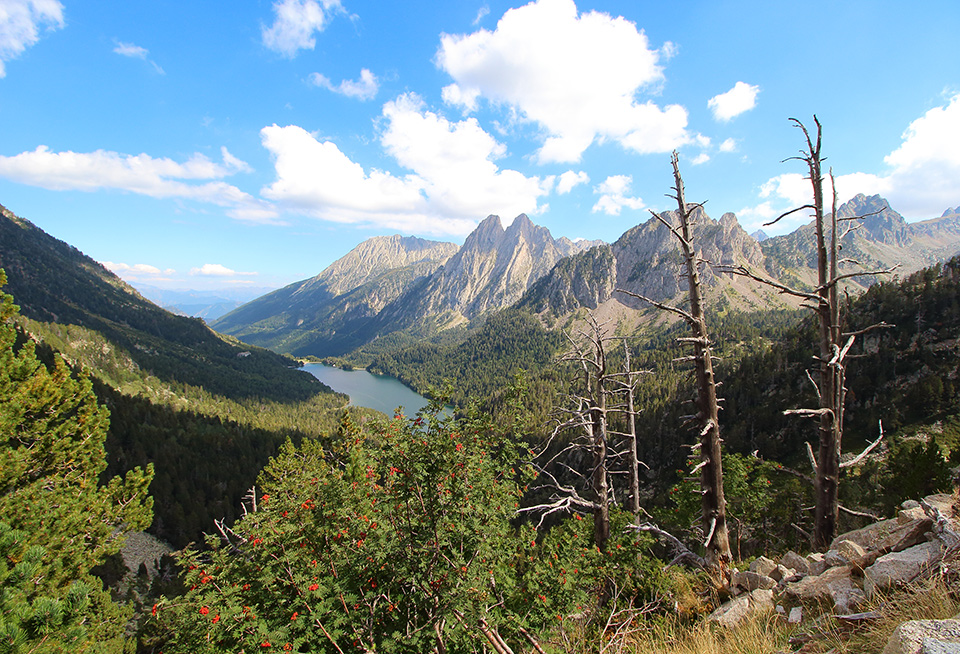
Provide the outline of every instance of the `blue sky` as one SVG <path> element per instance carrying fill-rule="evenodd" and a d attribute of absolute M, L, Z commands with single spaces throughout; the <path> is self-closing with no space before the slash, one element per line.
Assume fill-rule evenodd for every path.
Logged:
<path fill-rule="evenodd" d="M 110 267 L 129 281 L 167 288 L 276 287 L 312 276 L 367 237 L 397 233 L 458 242 L 489 213 L 509 222 L 522 211 L 560 237 L 612 240 L 656 210 L 670 208 L 670 151 L 678 149 L 689 201 L 704 201 L 711 216 L 733 211 L 749 231 L 804 200 L 807 189 L 799 162 L 784 162 L 804 145 L 789 117 L 824 124 L 824 151 L 835 172 L 842 201 L 858 192 L 879 193 L 910 220 L 927 219 L 960 204 L 960 4 L 953 0 L 820 2 L 587 0 L 384 2 L 364 0 L 255 0 L 240 2 L 0 0 L 0 203 Z M 799 219 L 770 232 L 796 228 Z"/>

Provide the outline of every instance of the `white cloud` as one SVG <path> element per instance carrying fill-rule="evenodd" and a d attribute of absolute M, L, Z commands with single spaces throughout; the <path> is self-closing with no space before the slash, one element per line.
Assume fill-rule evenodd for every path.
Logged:
<path fill-rule="evenodd" d="M 290 58 L 294 58 L 300 49 L 313 49 L 316 45 L 314 33 L 324 31 L 328 18 L 328 14 L 343 10 L 339 0 L 280 0 L 273 3 L 274 22 L 270 27 L 262 26 L 261 33 L 263 42 L 266 47 Z"/>
<path fill-rule="evenodd" d="M 702 152 L 696 156 L 691 162 L 692 165 L 700 165 L 710 160 L 710 155 L 705 152 Z"/>
<path fill-rule="evenodd" d="M 960 201 L 960 185 L 956 184 L 960 176 L 960 93 L 949 98 L 945 105 L 933 108 L 911 123 L 903 133 L 901 145 L 883 159 L 889 170 L 883 175 L 859 172 L 838 175 L 836 179 L 838 202 L 842 203 L 859 193 L 868 195 L 879 194 L 886 198 L 894 209 L 909 219 L 924 219 L 938 216 L 948 207 L 956 206 Z M 809 203 L 812 193 L 809 181 L 796 172 L 773 177 L 761 186 L 760 197 L 781 199 L 787 209 Z M 829 207 L 831 200 L 828 181 L 825 185 L 825 203 Z M 798 212 L 798 216 L 791 226 L 808 219 L 803 212 Z"/>
<path fill-rule="evenodd" d="M 624 207 L 635 210 L 643 209 L 645 205 L 642 199 L 638 197 L 629 197 L 628 194 L 633 181 L 630 175 L 617 175 L 609 177 L 594 189 L 594 193 L 602 195 L 592 209 L 594 213 L 601 211 L 609 215 L 619 215 Z"/>
<path fill-rule="evenodd" d="M 214 264 L 208 263 L 198 268 L 192 268 L 189 275 L 196 276 L 209 276 L 220 277 L 243 276 L 254 276 L 259 273 L 253 272 L 241 272 L 235 271 L 220 264 Z"/>
<path fill-rule="evenodd" d="M 756 106 L 756 98 L 760 90 L 758 86 L 750 85 L 739 80 L 731 90 L 710 99 L 707 104 L 712 111 L 715 119 L 726 122 Z"/>
<path fill-rule="evenodd" d="M 562 195 L 571 192 L 574 187 L 581 184 L 589 183 L 590 179 L 587 173 L 583 171 L 575 172 L 571 170 L 560 175 L 559 181 L 557 185 L 557 193 Z"/>
<path fill-rule="evenodd" d="M 149 52 L 146 48 L 135 45 L 131 43 L 117 42 L 117 44 L 113 51 L 113 52 L 126 57 L 137 58 L 146 60 Z"/>
<path fill-rule="evenodd" d="M 145 264 L 136 264 L 130 265 L 118 262 L 102 261 L 101 264 L 109 270 L 114 273 L 121 276 L 134 278 L 167 276 L 175 274 L 175 270 L 171 269 L 162 270 L 153 265 Z"/>
<path fill-rule="evenodd" d="M 134 44 L 117 41 L 117 44 L 113 52 L 125 57 L 136 58 L 146 61 L 153 67 L 155 71 L 164 76 L 166 72 L 154 61 L 148 58 L 149 52 L 146 48 L 141 47 Z"/>
<path fill-rule="evenodd" d="M 484 4 L 478 11 L 477 15 L 473 21 L 473 25 L 479 25 L 482 20 L 490 13 L 490 9 L 488 5 Z"/>
<path fill-rule="evenodd" d="M 36 44 L 40 37 L 39 32 L 42 27 L 50 31 L 64 27 L 63 5 L 56 0 L 1 0 L 0 5 L 0 79 L 6 76 L 5 63 L 19 57 L 27 48 Z"/>
<path fill-rule="evenodd" d="M 541 124 L 546 136 L 538 157 L 541 162 L 575 162 L 594 141 L 612 140 L 637 153 L 667 152 L 689 141 L 686 110 L 677 104 L 661 108 L 651 101 L 641 102 L 636 97 L 641 90 L 654 90 L 664 77 L 658 62 L 663 54 L 649 47 L 647 36 L 630 21 L 594 11 L 580 15 L 573 0 L 540 0 L 506 12 L 493 32 L 483 29 L 468 35 L 442 35 L 436 63 L 456 82 L 443 90 L 444 101 L 472 111 L 480 95 L 497 105 L 505 105 L 524 119 Z"/>
<path fill-rule="evenodd" d="M 53 190 L 76 190 L 89 192 L 106 189 L 120 190 L 158 198 L 180 198 L 218 205 L 229 209 L 228 213 L 239 219 L 266 221 L 276 216 L 275 212 L 267 205 L 235 187 L 219 180 L 238 171 L 249 170 L 249 166 L 230 154 L 224 147 L 221 151 L 225 162 L 217 164 L 198 152 L 183 163 L 166 158 L 154 158 L 146 154 L 127 155 L 101 149 L 90 153 L 52 152 L 48 147 L 41 145 L 34 150 L 11 156 L 0 156 L 0 176 L 16 182 Z"/>
<path fill-rule="evenodd" d="M 719 147 L 719 151 L 727 153 L 730 152 L 735 152 L 737 149 L 737 144 L 734 138 L 728 138 L 722 142 Z"/>
<path fill-rule="evenodd" d="M 409 93 L 383 106 L 381 145 L 402 167 L 412 172 L 401 177 L 375 168 L 368 171 L 352 160 L 330 141 L 321 142 L 298 126 L 270 126 L 261 130 L 262 142 L 274 157 L 278 179 L 261 193 L 295 211 L 338 222 L 370 224 L 406 231 L 439 234 L 467 234 L 480 218 L 495 212 L 508 221 L 520 213 L 537 214 L 539 198 L 549 192 L 554 179 L 529 178 L 514 170 L 500 168 L 493 162 L 504 155 L 506 149 L 470 118 L 455 123 L 425 108 L 418 97 Z"/>
<path fill-rule="evenodd" d="M 370 70 L 363 68 L 360 77 L 357 81 L 345 80 L 335 87 L 327 77 L 319 73 L 312 73 L 308 79 L 315 85 L 345 96 L 365 100 L 372 100 L 376 95 L 379 88 L 379 80 Z"/>

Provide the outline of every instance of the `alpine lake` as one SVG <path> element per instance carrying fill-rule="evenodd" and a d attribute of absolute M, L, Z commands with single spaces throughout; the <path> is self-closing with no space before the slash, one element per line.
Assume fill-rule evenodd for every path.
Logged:
<path fill-rule="evenodd" d="M 302 370 L 308 372 L 335 391 L 346 394 L 350 397 L 350 404 L 374 409 L 392 417 L 397 407 L 402 407 L 404 415 L 412 417 L 428 404 L 428 400 L 411 389 L 395 378 L 383 375 L 375 375 L 365 370 L 346 370 L 319 363 L 307 363 L 302 366 Z"/>

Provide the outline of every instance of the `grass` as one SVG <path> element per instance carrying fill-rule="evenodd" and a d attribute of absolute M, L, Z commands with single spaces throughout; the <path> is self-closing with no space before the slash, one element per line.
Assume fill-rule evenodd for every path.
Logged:
<path fill-rule="evenodd" d="M 934 576 L 901 590 L 877 596 L 862 608 L 862 612 L 876 612 L 879 617 L 851 625 L 838 620 L 831 615 L 815 616 L 813 607 L 805 607 L 806 617 L 802 625 L 791 625 L 773 612 L 755 615 L 731 630 L 702 620 L 694 622 L 677 617 L 651 618 L 639 615 L 633 624 L 619 629 L 598 646 L 587 642 L 571 643 L 561 651 L 570 652 L 596 651 L 605 654 L 783 654 L 800 651 L 804 654 L 876 654 L 881 651 L 896 628 L 905 621 L 950 619 L 960 614 L 960 579 L 952 574 Z M 791 644 L 792 636 L 798 639 Z"/>

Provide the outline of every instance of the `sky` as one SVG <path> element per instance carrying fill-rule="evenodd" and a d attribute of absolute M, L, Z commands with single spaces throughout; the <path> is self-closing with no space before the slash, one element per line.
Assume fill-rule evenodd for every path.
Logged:
<path fill-rule="evenodd" d="M 678 151 L 688 201 L 702 201 L 713 218 L 732 211 L 749 232 L 807 200 L 811 192 L 798 156 L 805 142 L 790 118 L 823 124 L 823 151 L 836 176 L 840 202 L 858 193 L 879 194 L 910 221 L 933 218 L 960 204 L 960 4 L 954 0 L 811 0 L 805 3 L 735 0 L 571 0 L 501 1 L 245 0 L 241 2 L 0 0 L 0 204 L 104 264 L 130 283 L 181 289 L 270 289 L 311 277 L 365 239 L 385 233 L 459 242 L 490 213 L 508 224 L 521 212 L 559 237 L 612 240 L 672 204 L 670 152 Z M 799 213 L 765 229 L 770 235 L 790 231 L 806 219 Z"/>

